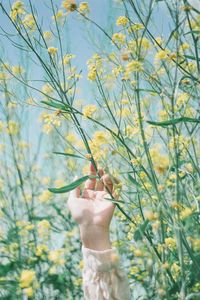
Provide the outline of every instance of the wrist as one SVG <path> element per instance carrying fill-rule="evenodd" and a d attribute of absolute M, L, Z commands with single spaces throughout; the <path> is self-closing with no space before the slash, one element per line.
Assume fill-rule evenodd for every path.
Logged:
<path fill-rule="evenodd" d="M 82 243 L 84 247 L 89 249 L 101 251 L 112 248 L 112 246 L 109 235 L 109 228 L 97 225 L 80 225 L 80 234 Z"/>

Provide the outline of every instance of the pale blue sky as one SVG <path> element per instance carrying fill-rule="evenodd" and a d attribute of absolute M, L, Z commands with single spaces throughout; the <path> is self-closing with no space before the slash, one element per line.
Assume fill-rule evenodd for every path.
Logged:
<path fill-rule="evenodd" d="M 93 53 L 97 51 L 96 46 L 96 42 L 102 48 L 106 48 L 111 50 L 111 44 L 104 34 L 97 29 L 94 25 L 91 25 L 90 30 L 91 34 L 90 41 L 88 41 L 88 31 L 85 24 L 78 19 L 76 13 L 71 13 L 68 18 L 68 24 L 63 36 L 63 43 L 70 52 L 76 55 L 75 63 L 78 69 L 83 71 L 83 77 L 79 85 L 81 92 L 77 97 L 82 99 L 86 102 L 90 103 L 94 100 L 91 91 L 91 85 L 87 79 L 87 72 L 86 61 L 90 58 Z M 102 27 L 112 35 L 113 31 L 120 30 L 114 26 L 116 17 L 124 14 L 123 7 L 120 5 L 118 0 L 92 0 L 88 1 L 90 8 L 90 18 Z M 168 36 L 172 29 L 169 22 L 170 18 L 167 10 L 164 4 L 164 1 L 160 1 L 152 16 L 152 19 L 155 26 L 150 29 L 157 36 L 162 36 L 160 35 Z M 43 31 L 49 30 L 49 24 L 51 20 L 52 13 L 50 8 L 47 7 L 50 5 L 50 0 L 34 0 L 33 2 L 38 15 L 38 19 L 43 21 Z M 20 59 L 20 53 L 5 37 L 1 36 L 0 38 L 1 42 L 1 47 L 5 49 L 5 54 L 4 58 L 14 65 L 19 63 Z M 6 17 L 0 11 L 0 26 L 9 33 L 15 33 L 12 26 Z M 40 68 L 32 64 L 30 71 L 31 79 L 42 79 L 42 73 Z M 2 0 L 2 3 L 9 9 L 9 0 Z M 131 16 L 133 22 L 139 22 L 133 13 Z M 191 0 L 192 3 L 199 6 L 200 1 Z M 37 134 L 36 129 L 38 125 L 33 127 L 33 135 Z M 53 0 L 59 6 L 61 6 L 61 0 Z M 23 1 L 28 6 L 28 0 Z M 57 46 L 53 41 L 51 46 Z M 143 2 L 145 3 L 149 4 L 149 0 Z M 33 113 L 33 120 L 35 116 Z"/>

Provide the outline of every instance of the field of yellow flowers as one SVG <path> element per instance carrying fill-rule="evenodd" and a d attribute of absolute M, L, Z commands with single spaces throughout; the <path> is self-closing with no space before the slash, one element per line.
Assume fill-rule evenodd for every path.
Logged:
<path fill-rule="evenodd" d="M 84 181 L 89 171 L 89 163 L 100 166 L 120 181 L 114 186 L 119 199 L 115 200 L 116 208 L 111 228 L 112 245 L 118 249 L 128 276 L 133 300 L 200 300 L 200 101 L 200 1 L 184 0 L 120 0 L 80 2 L 75 0 L 8 1 L 2 0 L 0 4 L 1 24 L 0 79 L 0 294 L 2 300 L 22 299 L 49 300 L 83 300 L 81 271 L 84 266 L 80 250 L 81 244 L 78 229 L 67 209 L 67 192 Z M 84 60 L 82 56 L 86 57 L 81 41 L 76 40 L 75 28 L 83 34 L 84 43 L 88 46 L 90 57 Z M 97 4 L 105 12 L 104 21 L 97 20 Z M 75 174 L 81 178 L 73 182 Z"/>

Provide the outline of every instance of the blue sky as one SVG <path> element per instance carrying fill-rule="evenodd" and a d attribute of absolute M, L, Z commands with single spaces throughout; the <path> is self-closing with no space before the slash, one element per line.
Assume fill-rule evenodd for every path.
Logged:
<path fill-rule="evenodd" d="M 79 87 L 81 91 L 77 96 L 84 100 L 84 102 L 90 102 L 94 101 L 91 91 L 91 86 L 87 79 L 87 71 L 86 62 L 96 50 L 95 42 L 98 40 L 98 44 L 102 48 L 106 48 L 111 50 L 111 45 L 109 41 L 95 26 L 91 25 L 89 31 L 92 33 L 88 42 L 88 30 L 86 25 L 79 20 L 76 13 L 71 13 L 68 17 L 68 24 L 63 34 L 63 43 L 70 52 L 76 55 L 75 63 L 78 69 L 83 71 L 83 78 L 80 83 Z M 90 14 L 91 19 L 108 31 L 112 34 L 112 30 L 116 30 L 115 25 L 114 27 L 116 17 L 124 13 L 121 5 L 119 5 L 120 0 L 89 0 Z M 155 11 L 153 15 L 153 20 L 156 26 L 151 28 L 155 35 L 156 36 L 164 35 L 168 36 L 170 31 L 169 16 L 163 1 L 159 1 L 159 6 Z M 50 8 L 47 7 L 50 5 L 50 0 L 36 0 L 32 1 L 37 12 L 39 20 L 43 20 L 43 31 L 49 30 L 49 24 L 51 20 L 52 13 Z M 1 44 L 5 51 L 5 55 L 4 58 L 14 65 L 19 63 L 20 59 L 20 53 L 5 37 L 0 36 Z M 0 11 L 0 26 L 9 33 L 15 33 L 11 24 L 7 18 Z M 32 64 L 30 73 L 32 78 L 37 79 L 42 77 L 41 69 Z M 198 8 L 200 7 L 200 0 L 190 0 L 190 2 Z M 2 2 L 8 10 L 9 8 L 9 0 L 2 0 Z M 54 0 L 54 2 L 59 8 L 61 5 L 61 0 Z M 133 14 L 132 18 L 133 22 L 138 22 L 137 18 Z M 28 8 L 28 0 L 23 1 Z M 51 46 L 57 46 L 53 41 Z M 149 0 L 143 2 L 145 3 L 149 4 Z M 33 112 L 33 120 L 35 116 Z M 34 135 L 35 131 L 35 125 L 34 128 Z"/>

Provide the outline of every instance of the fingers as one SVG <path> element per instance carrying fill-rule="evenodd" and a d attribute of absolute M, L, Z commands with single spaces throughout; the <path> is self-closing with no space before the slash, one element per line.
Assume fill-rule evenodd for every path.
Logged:
<path fill-rule="evenodd" d="M 104 187 L 104 191 L 107 191 L 105 192 L 109 191 L 112 195 L 113 189 L 113 183 L 109 175 L 108 174 L 104 174 L 106 175 L 103 175 L 102 179 Z"/>
<path fill-rule="evenodd" d="M 80 186 L 79 186 L 74 189 L 75 190 L 70 191 L 69 196 L 69 198 L 75 198 L 80 197 Z M 75 176 L 73 180 L 74 181 L 76 181 L 78 178 L 78 176 Z"/>
<path fill-rule="evenodd" d="M 102 178 L 101 179 L 97 181 L 96 186 L 96 191 L 103 191 L 104 189 L 104 185 L 102 179 Z M 104 173 L 103 169 L 99 169 L 99 173 L 98 171 L 100 177 L 102 177 L 104 175 Z"/>
<path fill-rule="evenodd" d="M 95 188 L 96 182 L 96 178 L 94 178 L 86 180 L 85 185 L 85 189 L 87 189 L 94 190 Z M 89 175 L 94 175 L 95 177 L 96 173 L 95 169 L 92 163 L 90 163 L 90 171 Z"/>

